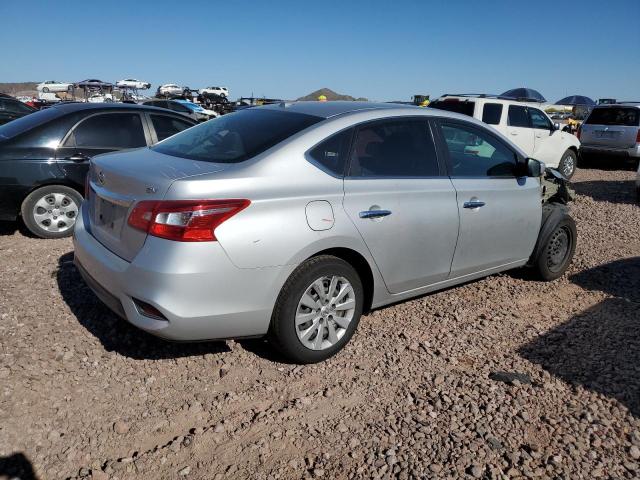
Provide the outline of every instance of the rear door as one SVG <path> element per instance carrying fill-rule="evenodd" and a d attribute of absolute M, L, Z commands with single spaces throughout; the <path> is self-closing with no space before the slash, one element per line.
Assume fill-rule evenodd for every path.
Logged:
<path fill-rule="evenodd" d="M 526 107 L 519 105 L 508 105 L 508 111 L 506 133 L 507 138 L 523 150 L 528 156 L 533 156 L 534 146 L 535 142 L 534 137 L 534 132 L 530 125 L 529 115 Z"/>
<path fill-rule="evenodd" d="M 400 293 L 444 280 L 448 277 L 458 232 L 458 216 L 455 193 L 452 183 L 438 163 L 433 139 L 429 123 L 423 118 L 368 122 L 356 129 L 351 150 L 350 163 L 344 183 L 344 208 L 362 237 L 377 265 L 390 292 Z"/>
<path fill-rule="evenodd" d="M 487 129 L 466 122 L 441 119 L 439 123 L 441 144 L 447 156 L 450 175 L 456 191 L 457 205 L 460 217 L 460 229 L 450 277 L 459 277 L 527 259 L 533 251 L 541 221 L 541 195 L 539 179 L 515 176 L 517 158 L 515 152 L 505 143 Z"/>
<path fill-rule="evenodd" d="M 149 133 L 145 127 L 142 116 L 137 112 L 101 112 L 80 120 L 68 133 L 56 153 L 56 161 L 68 179 L 82 186 L 88 169 L 90 159 L 96 155 L 117 150 L 144 147 L 151 142 Z"/>

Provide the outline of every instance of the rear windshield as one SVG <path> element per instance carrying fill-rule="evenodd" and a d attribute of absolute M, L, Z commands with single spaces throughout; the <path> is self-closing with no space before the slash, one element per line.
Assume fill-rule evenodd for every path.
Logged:
<path fill-rule="evenodd" d="M 0 126 L 0 139 L 8 139 L 48 122 L 53 119 L 64 115 L 64 112 L 57 108 L 48 108 L 27 115 Z"/>
<path fill-rule="evenodd" d="M 595 108 L 588 117 L 585 123 L 587 124 L 608 125 L 631 126 L 640 126 L 640 109 L 631 107 L 606 107 L 604 108 Z"/>
<path fill-rule="evenodd" d="M 462 101 L 452 99 L 448 100 L 437 100 L 429 104 L 429 107 L 435 108 L 452 112 L 463 114 L 472 117 L 474 112 L 475 102 L 469 101 Z"/>
<path fill-rule="evenodd" d="M 253 157 L 300 131 L 322 120 L 320 117 L 296 113 L 257 108 L 252 108 L 226 115 L 206 122 L 177 134 L 151 148 L 165 154 L 194 160 L 221 163 L 237 163 Z"/>

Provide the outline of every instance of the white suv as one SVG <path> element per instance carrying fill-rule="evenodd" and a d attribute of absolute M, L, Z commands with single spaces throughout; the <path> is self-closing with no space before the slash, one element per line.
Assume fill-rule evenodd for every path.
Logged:
<path fill-rule="evenodd" d="M 429 107 L 460 113 L 476 118 L 491 126 L 523 150 L 528 156 L 544 162 L 547 166 L 558 169 L 566 178 L 570 178 L 575 172 L 580 145 L 580 141 L 573 135 L 559 130 L 537 103 L 516 101 L 488 95 L 445 95 L 430 103 Z"/>
<path fill-rule="evenodd" d="M 217 87 L 211 86 L 213 87 L 207 87 L 199 91 L 200 94 L 204 94 L 215 95 L 222 97 L 228 98 L 229 94 L 228 88 L 224 87 Z"/>

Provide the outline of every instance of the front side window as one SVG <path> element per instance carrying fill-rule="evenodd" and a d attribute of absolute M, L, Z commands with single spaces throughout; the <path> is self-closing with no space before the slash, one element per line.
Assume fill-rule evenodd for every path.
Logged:
<path fill-rule="evenodd" d="M 363 126 L 358 129 L 352 148 L 350 170 L 350 177 L 424 177 L 439 176 L 439 171 L 435 148 L 429 127 L 427 122 L 423 120 L 398 120 L 392 121 L 379 122 Z"/>
<path fill-rule="evenodd" d="M 516 164 L 516 156 L 512 151 L 490 134 L 472 126 L 457 124 L 443 124 L 441 128 L 449 154 L 453 177 L 513 177 Z"/>
<path fill-rule="evenodd" d="M 322 167 L 334 175 L 343 176 L 350 143 L 352 135 L 352 128 L 334 135 L 324 141 L 309 151 L 309 156 Z"/>
<path fill-rule="evenodd" d="M 541 111 L 537 109 L 532 108 L 528 108 L 529 118 L 530 116 L 531 124 L 532 128 L 537 129 L 551 130 L 552 128 L 551 123 L 545 114 Z"/>
<path fill-rule="evenodd" d="M 473 117 L 475 105 L 474 101 L 463 100 L 453 99 L 446 99 L 442 100 L 437 100 L 429 104 L 429 108 L 436 108 L 442 110 L 458 113 Z"/>
<path fill-rule="evenodd" d="M 487 124 L 496 125 L 500 124 L 502 113 L 503 108 L 502 104 L 494 103 L 485 103 L 483 108 L 483 112 L 482 121 Z"/>
<path fill-rule="evenodd" d="M 146 146 L 146 141 L 139 113 L 110 113 L 96 115 L 89 118 L 80 123 L 74 130 L 65 143 L 65 146 L 71 146 L 91 148 L 110 148 L 115 149 L 136 148 Z"/>
<path fill-rule="evenodd" d="M 521 127 L 530 128 L 529 119 L 526 107 L 515 105 L 509 105 L 508 112 L 508 125 L 514 127 Z"/>
<path fill-rule="evenodd" d="M 191 127 L 192 124 L 180 119 L 178 119 L 169 116 L 152 114 L 150 116 L 159 142 L 186 129 Z"/>
<path fill-rule="evenodd" d="M 237 163 L 252 158 L 297 133 L 323 120 L 321 117 L 272 109 L 246 109 L 208 121 L 180 133 L 156 145 L 152 149 L 168 155 L 201 161 L 227 163 Z"/>

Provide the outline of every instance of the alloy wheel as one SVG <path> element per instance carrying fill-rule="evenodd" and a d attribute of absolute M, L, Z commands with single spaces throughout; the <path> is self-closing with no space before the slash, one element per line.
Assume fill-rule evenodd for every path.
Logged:
<path fill-rule="evenodd" d="M 356 297 L 353 287 L 347 279 L 341 276 L 332 275 L 320 277 L 307 287 L 298 304 L 295 316 L 295 330 L 299 340 L 306 347 L 312 350 L 322 350 L 332 347 L 343 337 L 354 317 L 356 305 Z"/>

